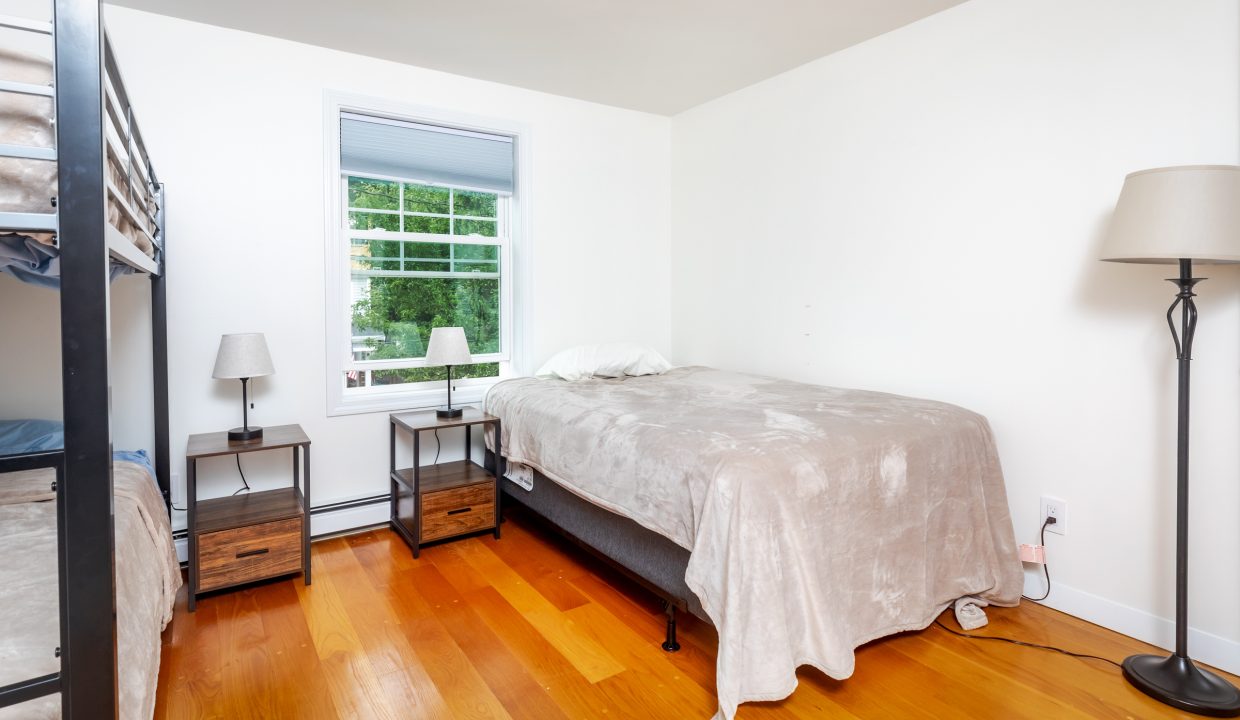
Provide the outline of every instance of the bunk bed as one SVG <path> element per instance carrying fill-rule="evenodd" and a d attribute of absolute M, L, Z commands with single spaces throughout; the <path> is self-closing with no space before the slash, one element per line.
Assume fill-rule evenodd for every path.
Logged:
<path fill-rule="evenodd" d="M 51 22 L 0 16 L 0 32 L 50 42 L 51 56 L 43 59 L 7 52 L 0 54 L 0 120 L 0 255 L 0 270 L 21 280 L 59 288 L 63 411 L 63 442 L 0 451 L 0 522 L 10 522 L 10 536 L 31 532 L 25 548 L 55 548 L 55 573 L 40 590 L 57 606 L 58 626 L 41 658 L 6 666 L 34 675 L 0 685 L 0 718 L 14 714 L 71 718 L 134 716 L 121 702 L 123 681 L 118 670 L 118 603 L 124 619 L 134 603 L 152 607 L 148 615 L 166 616 L 179 579 L 174 569 L 149 582 L 163 584 L 163 598 L 126 597 L 125 559 L 134 541 L 127 526 L 144 525 L 158 556 L 130 565 L 167 566 L 172 544 L 167 529 L 169 470 L 164 188 L 155 174 L 102 22 L 102 5 L 96 0 L 54 0 Z M 110 281 L 119 273 L 143 273 L 151 278 L 154 450 L 153 474 L 127 462 L 114 462 L 111 435 L 109 371 Z M 6 616 L 6 639 L 23 637 L 22 621 Z M 0 47 L 12 49 L 24 43 L 5 41 Z M 166 617 L 153 629 L 156 642 Z M 126 519 L 135 514 L 146 519 L 136 523 Z"/>

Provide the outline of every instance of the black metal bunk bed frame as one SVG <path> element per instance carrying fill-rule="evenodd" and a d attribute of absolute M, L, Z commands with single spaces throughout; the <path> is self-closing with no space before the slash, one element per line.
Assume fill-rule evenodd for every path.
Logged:
<path fill-rule="evenodd" d="M 51 97 L 55 102 L 56 149 L 0 146 L 0 156 L 58 162 L 57 213 L 0 213 L 0 229 L 55 233 L 60 250 L 61 330 L 64 450 L 0 457 L 0 473 L 41 468 L 56 469 L 60 606 L 60 647 L 47 649 L 61 658 L 60 672 L 0 688 L 0 708 L 59 692 L 63 718 L 115 717 L 118 711 L 112 462 L 109 370 L 110 264 L 114 259 L 151 276 L 156 476 L 166 504 L 169 498 L 169 467 L 166 283 L 164 256 L 164 190 L 154 173 L 102 23 L 102 8 L 99 0 L 54 0 L 54 17 L 50 23 L 0 17 L 0 28 L 51 35 L 54 45 L 54 84 L 52 88 L 0 81 L 0 91 Z M 109 185 L 105 169 L 108 145 L 119 151 L 104 125 L 110 122 L 124 145 L 127 181 L 147 183 L 155 199 L 152 239 L 156 248 L 155 259 L 148 258 L 107 221 Z"/>

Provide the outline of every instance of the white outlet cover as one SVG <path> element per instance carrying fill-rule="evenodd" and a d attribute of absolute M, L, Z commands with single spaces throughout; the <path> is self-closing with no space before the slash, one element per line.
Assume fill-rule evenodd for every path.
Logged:
<path fill-rule="evenodd" d="M 1040 530 L 1042 523 L 1048 515 L 1053 515 L 1056 519 L 1056 523 L 1047 526 L 1045 532 L 1062 535 L 1066 535 L 1067 519 L 1066 501 L 1052 496 L 1042 496 L 1040 504 L 1040 512 L 1038 520 Z"/>

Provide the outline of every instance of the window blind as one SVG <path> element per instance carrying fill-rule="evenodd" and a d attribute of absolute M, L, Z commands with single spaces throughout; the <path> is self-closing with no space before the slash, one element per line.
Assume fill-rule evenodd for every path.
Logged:
<path fill-rule="evenodd" d="M 514 145 L 512 137 L 342 112 L 340 127 L 341 169 L 343 173 L 396 178 L 432 184 L 439 184 L 511 195 L 514 187 Z"/>

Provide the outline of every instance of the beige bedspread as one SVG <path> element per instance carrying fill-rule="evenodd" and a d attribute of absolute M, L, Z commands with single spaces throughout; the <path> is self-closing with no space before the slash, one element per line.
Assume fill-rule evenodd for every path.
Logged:
<path fill-rule="evenodd" d="M 173 600 L 181 581 L 167 514 L 155 482 L 141 466 L 126 462 L 114 463 L 119 697 L 121 717 L 127 720 L 149 720 L 153 714 L 160 653 L 160 635 L 172 615 Z M 55 504 L 49 489 L 55 473 L 46 470 L 0 475 L 0 617 L 5 619 L 0 636 L 0 686 L 59 671 L 59 662 L 52 653 L 59 644 L 59 627 Z M 1 710 L 0 718 L 60 718 L 60 697 L 55 695 Z"/>
<path fill-rule="evenodd" d="M 718 630 L 717 688 L 720 717 L 731 718 L 742 701 L 783 699 L 796 688 L 795 668 L 807 663 L 840 680 L 853 674 L 855 647 L 877 637 L 926 627 L 951 600 L 976 594 L 999 606 L 1018 603 L 1022 579 L 1001 470 L 989 426 L 982 416 L 952 405 L 879 393 L 831 388 L 689 366 L 662 375 L 576 382 L 528 378 L 500 382 L 487 394 L 486 410 L 502 418 L 505 457 L 530 465 L 585 498 L 629 518 L 692 551 L 686 579 Z"/>

